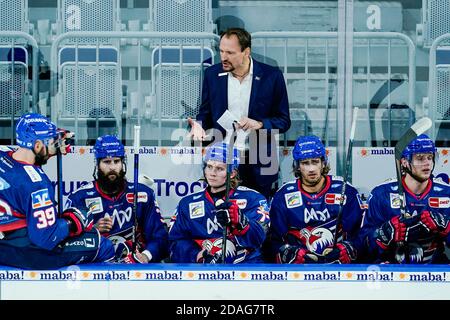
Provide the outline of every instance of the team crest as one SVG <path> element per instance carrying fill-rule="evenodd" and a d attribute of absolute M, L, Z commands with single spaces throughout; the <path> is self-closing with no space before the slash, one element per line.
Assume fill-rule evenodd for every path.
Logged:
<path fill-rule="evenodd" d="M 327 251 L 333 244 L 334 238 L 332 232 L 328 228 L 322 227 L 307 227 L 300 230 L 300 239 L 306 246 L 308 250 L 318 255 L 324 255 L 328 253 Z"/>
<path fill-rule="evenodd" d="M 198 202 L 194 202 L 189 204 L 189 210 L 190 218 L 193 219 L 205 216 L 205 214 L 204 201 L 200 201 Z"/>
<path fill-rule="evenodd" d="M 297 192 L 288 193 L 284 195 L 287 208 L 293 208 L 298 207 L 303 205 L 303 203 L 300 191 L 295 191 Z"/>

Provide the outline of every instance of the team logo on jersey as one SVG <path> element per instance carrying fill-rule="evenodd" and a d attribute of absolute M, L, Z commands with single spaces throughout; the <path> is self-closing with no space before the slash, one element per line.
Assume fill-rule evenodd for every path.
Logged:
<path fill-rule="evenodd" d="M 146 192 L 138 192 L 138 202 L 146 203 L 148 200 L 148 196 Z M 132 204 L 134 200 L 134 194 L 132 193 L 128 193 L 127 192 L 126 197 L 127 202 Z"/>
<path fill-rule="evenodd" d="M 41 177 L 34 167 L 28 165 L 23 167 L 26 172 L 30 178 L 32 182 L 37 182 L 42 181 L 42 179 Z"/>
<path fill-rule="evenodd" d="M 305 223 L 309 223 L 311 220 L 316 221 L 322 221 L 324 222 L 330 219 L 330 213 L 329 213 L 327 208 L 324 209 L 326 210 L 320 211 L 321 210 L 316 210 L 313 208 L 310 209 L 312 210 L 307 210 L 309 209 L 305 207 L 304 212 L 304 219 Z"/>
<path fill-rule="evenodd" d="M 399 194 L 390 193 L 390 204 L 391 208 L 395 209 L 399 209 L 401 205 L 401 199 Z"/>
<path fill-rule="evenodd" d="M 0 190 L 5 190 L 9 188 L 10 186 L 7 181 L 3 180 L 5 179 L 0 178 Z"/>
<path fill-rule="evenodd" d="M 236 199 L 236 204 L 238 205 L 239 209 L 245 209 L 247 205 L 247 199 Z"/>
<path fill-rule="evenodd" d="M 48 189 L 42 189 L 37 191 L 36 191 L 31 194 L 32 202 L 32 208 L 35 209 L 41 208 L 52 205 L 52 201 L 50 198 Z"/>
<path fill-rule="evenodd" d="M 190 218 L 192 219 L 201 217 L 205 216 L 205 214 L 204 201 L 200 201 L 198 202 L 194 202 L 189 204 L 189 208 Z"/>
<path fill-rule="evenodd" d="M 300 191 L 295 191 L 297 192 L 288 193 L 284 195 L 287 208 L 293 208 L 298 207 L 303 205 L 302 197 Z"/>
<path fill-rule="evenodd" d="M 327 193 L 325 196 L 325 203 L 327 204 L 331 204 L 331 205 L 335 204 L 339 205 L 341 202 L 342 199 L 344 205 L 346 202 L 346 198 L 345 194 L 343 197 L 341 194 Z"/>
<path fill-rule="evenodd" d="M 333 245 L 334 238 L 332 232 L 328 228 L 322 227 L 308 227 L 300 230 L 300 239 L 306 246 L 308 250 L 319 255 L 325 255 L 329 249 L 329 247 Z"/>
<path fill-rule="evenodd" d="M 428 202 L 430 207 L 433 208 L 450 208 L 450 198 L 448 197 L 430 197 Z"/>
<path fill-rule="evenodd" d="M 103 206 L 102 201 L 100 197 L 95 197 L 97 198 L 89 198 L 85 199 L 85 201 L 86 207 L 91 209 L 91 213 L 94 214 L 100 213 L 103 212 Z"/>
<path fill-rule="evenodd" d="M 113 213 L 110 216 L 113 222 L 112 221 L 113 225 L 116 221 L 119 226 L 119 228 L 123 228 L 122 227 L 125 223 L 130 222 L 133 216 L 133 212 L 131 207 L 128 207 L 124 210 L 120 210 L 114 209 Z M 107 214 L 109 213 L 105 213 L 105 217 Z"/>

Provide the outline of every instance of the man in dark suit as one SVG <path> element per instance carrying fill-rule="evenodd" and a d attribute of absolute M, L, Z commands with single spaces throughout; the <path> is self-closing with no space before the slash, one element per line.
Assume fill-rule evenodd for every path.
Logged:
<path fill-rule="evenodd" d="M 221 35 L 220 44 L 220 52 L 221 62 L 206 69 L 202 89 L 202 102 L 196 120 L 188 119 L 191 127 L 190 133 L 194 140 L 204 140 L 206 135 L 205 130 L 212 129 L 218 129 L 224 137 L 227 131 L 217 122 L 227 110 L 236 118 L 237 142 L 240 135 L 245 136 L 249 135 L 246 144 L 240 146 L 246 156 L 239 169 L 243 185 L 254 189 L 260 192 L 268 198 L 273 194 L 278 178 L 278 164 L 275 134 L 286 132 L 290 126 L 290 120 L 287 91 L 283 75 L 279 69 L 256 61 L 251 56 L 251 36 L 247 31 L 241 28 L 230 28 Z"/>

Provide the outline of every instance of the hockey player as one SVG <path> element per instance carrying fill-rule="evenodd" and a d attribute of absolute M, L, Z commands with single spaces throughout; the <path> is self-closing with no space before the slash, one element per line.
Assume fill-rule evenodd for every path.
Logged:
<path fill-rule="evenodd" d="M 6 147 L 0 147 L 0 264 L 22 268 L 33 269 L 53 269 L 73 264 L 106 261 L 114 257 L 114 249 L 112 243 L 108 239 L 102 238 L 97 230 L 92 228 L 92 218 L 88 210 L 79 210 L 75 208 L 68 208 L 61 213 L 57 213 L 54 188 L 51 182 L 41 168 L 51 156 L 55 155 L 58 147 L 65 153 L 65 132 L 57 130 L 56 126 L 42 115 L 33 113 L 23 115 L 18 121 L 16 129 L 17 150 L 13 150 Z"/>
<path fill-rule="evenodd" d="M 239 186 L 238 168 L 239 164 L 239 153 L 237 149 L 228 150 L 229 146 L 224 143 L 217 143 L 207 148 L 204 158 L 203 174 L 208 186 L 204 190 L 185 197 L 180 201 L 171 222 L 169 234 L 171 261 L 179 263 L 222 263 L 222 248 L 223 228 L 227 227 L 226 256 L 226 263 L 237 263 L 244 262 L 253 263 L 262 261 L 260 248 L 265 238 L 269 222 L 267 201 L 261 194 L 251 189 Z M 229 201 L 225 202 L 226 198 L 227 168 L 231 169 L 229 183 Z M 227 166 L 228 155 L 232 162 Z"/>
<path fill-rule="evenodd" d="M 345 191 L 342 219 L 337 223 L 337 218 L 342 197 L 343 179 L 339 177 L 328 175 L 330 169 L 327 160 L 326 150 L 319 138 L 315 136 L 304 136 L 297 139 L 293 151 L 293 168 L 296 180 L 285 184 L 277 191 L 271 204 L 270 214 L 271 224 L 268 245 L 270 252 L 269 257 L 279 263 L 352 263 L 357 257 L 355 245 L 363 212 L 363 205 L 356 189 L 347 183 Z M 334 244 L 334 232 L 338 232 L 338 242 Z"/>
<path fill-rule="evenodd" d="M 93 176 L 95 180 L 83 186 L 69 196 L 66 205 L 79 208 L 85 208 L 91 205 L 95 226 L 105 236 L 112 240 L 116 247 L 124 249 L 123 257 L 115 257 L 121 261 L 131 263 L 138 263 L 159 262 L 168 256 L 167 229 L 165 223 L 161 216 L 160 210 L 153 190 L 144 184 L 138 183 L 137 233 L 134 228 L 135 220 L 133 209 L 134 185 L 126 180 L 126 159 L 124 145 L 114 136 L 108 134 L 98 138 L 94 146 L 95 166 Z M 132 252 L 133 231 L 138 241 L 138 250 Z"/>
<path fill-rule="evenodd" d="M 402 153 L 401 165 L 402 171 L 402 184 L 405 191 L 405 214 L 401 214 L 401 202 L 398 192 L 398 181 L 393 179 L 379 185 L 373 189 L 369 198 L 369 209 L 364 219 L 361 234 L 374 262 L 405 263 L 439 263 L 446 262 L 444 255 L 444 240 L 448 235 L 450 231 L 449 219 L 450 211 L 449 199 L 450 189 L 449 185 L 438 179 L 432 179 L 432 172 L 434 168 L 436 151 L 435 144 L 428 136 L 423 134 L 412 140 Z"/>

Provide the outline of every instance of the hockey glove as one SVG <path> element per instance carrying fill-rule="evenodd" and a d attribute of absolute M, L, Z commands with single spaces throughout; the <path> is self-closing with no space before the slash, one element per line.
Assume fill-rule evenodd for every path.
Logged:
<path fill-rule="evenodd" d="M 198 253 L 197 258 L 197 263 L 210 264 L 218 264 L 222 262 L 222 256 L 221 251 L 216 252 L 215 254 L 211 254 L 208 250 L 202 250 Z"/>
<path fill-rule="evenodd" d="M 376 242 L 378 246 L 385 250 L 390 246 L 395 243 L 404 242 L 406 238 L 406 229 L 407 229 L 406 225 L 400 218 L 400 216 L 395 216 L 388 221 L 382 224 L 379 228 L 375 230 L 375 234 Z"/>
<path fill-rule="evenodd" d="M 74 237 L 80 235 L 82 232 L 91 230 L 93 226 L 93 220 L 92 216 L 91 211 L 80 211 L 78 208 L 70 207 L 63 211 L 62 216 L 68 223 L 69 227 L 69 237 Z"/>
<path fill-rule="evenodd" d="M 420 215 L 420 221 L 429 232 L 436 233 L 443 237 L 447 237 L 450 232 L 450 227 L 449 218 L 439 212 L 434 211 L 430 211 L 424 210 Z"/>
<path fill-rule="evenodd" d="M 145 264 L 150 262 L 149 256 L 143 253 L 137 251 L 135 252 L 131 252 L 126 255 L 121 262 L 128 264 Z"/>
<path fill-rule="evenodd" d="M 248 218 L 242 213 L 237 204 L 236 201 L 233 200 L 228 202 L 222 202 L 218 204 L 219 201 L 216 202 L 216 217 L 218 222 L 223 226 L 231 226 L 231 234 L 239 236 L 244 235 L 248 230 L 250 226 Z"/>
<path fill-rule="evenodd" d="M 335 247 L 330 247 L 331 251 L 328 252 L 324 257 L 324 263 L 331 263 L 348 264 L 356 260 L 357 253 L 356 250 L 351 243 L 347 241 L 340 242 L 342 243 L 337 243 Z"/>
<path fill-rule="evenodd" d="M 319 259 L 318 256 L 303 248 L 297 246 L 293 246 L 286 244 L 280 248 L 276 258 L 277 263 L 290 264 L 317 263 Z"/>
<path fill-rule="evenodd" d="M 62 154 L 64 155 L 70 152 L 70 143 L 72 142 L 72 138 L 76 135 L 74 133 L 64 129 L 58 129 L 58 135 L 56 139 L 55 139 L 53 143 L 49 144 L 48 149 L 48 150 L 50 157 L 56 155 L 58 148 Z"/>

